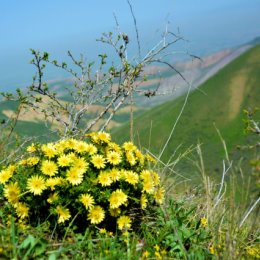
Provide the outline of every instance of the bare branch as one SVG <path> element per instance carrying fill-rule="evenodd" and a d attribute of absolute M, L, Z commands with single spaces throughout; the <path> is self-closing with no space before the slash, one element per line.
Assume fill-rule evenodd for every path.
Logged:
<path fill-rule="evenodd" d="M 258 197 L 258 198 L 251 207 L 250 207 L 242 220 L 239 225 L 239 228 L 241 228 L 244 223 L 249 216 L 260 201 L 260 197 Z"/>
<path fill-rule="evenodd" d="M 218 194 L 215 199 L 215 202 L 216 200 L 214 207 L 212 208 L 214 208 L 218 205 L 221 200 L 222 196 L 223 198 L 224 193 L 221 195 L 224 184 L 225 177 L 229 170 L 232 166 L 232 161 L 229 165 L 227 169 L 226 168 L 225 162 L 223 159 L 223 166 L 222 177 L 219 190 Z"/>
<path fill-rule="evenodd" d="M 135 30 L 136 34 L 138 49 L 139 60 L 140 58 L 141 60 L 141 49 L 139 35 L 138 30 L 137 23 L 135 15 L 133 11 L 132 5 L 129 0 L 127 0 L 127 2 L 130 8 L 131 13 L 134 23 Z"/>

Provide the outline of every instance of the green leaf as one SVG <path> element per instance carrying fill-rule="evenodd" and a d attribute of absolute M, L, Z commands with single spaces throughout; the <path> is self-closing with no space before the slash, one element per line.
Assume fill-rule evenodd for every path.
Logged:
<path fill-rule="evenodd" d="M 47 61 L 49 57 L 49 54 L 46 52 L 44 52 L 42 59 L 45 61 Z"/>
<path fill-rule="evenodd" d="M 27 248 L 28 247 L 33 248 L 36 243 L 36 239 L 31 235 L 27 235 L 29 236 L 21 243 L 20 247 L 23 249 Z"/>
<path fill-rule="evenodd" d="M 38 256 L 44 253 L 46 249 L 47 245 L 47 241 L 43 240 L 39 240 L 36 246 L 35 247 L 34 252 L 36 253 L 33 255 Z"/>
<path fill-rule="evenodd" d="M 48 260 L 56 260 L 57 258 L 57 254 L 53 253 L 50 255 L 49 254 Z"/>

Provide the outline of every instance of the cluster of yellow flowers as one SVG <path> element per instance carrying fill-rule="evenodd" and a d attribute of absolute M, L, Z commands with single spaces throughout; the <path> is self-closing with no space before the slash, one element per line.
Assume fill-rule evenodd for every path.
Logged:
<path fill-rule="evenodd" d="M 36 212 L 48 212 L 57 218 L 57 223 L 64 223 L 77 215 L 86 216 L 87 223 L 95 225 L 104 223 L 104 227 L 109 226 L 109 218 L 114 218 L 117 224 L 117 228 L 121 230 L 130 229 L 135 216 L 129 216 L 130 210 L 139 208 L 140 212 L 146 209 L 150 202 L 156 201 L 158 205 L 163 202 L 165 190 L 160 184 L 160 177 L 156 172 L 147 169 L 148 162 L 155 162 L 151 156 L 142 154 L 138 148 L 131 142 L 126 142 L 121 146 L 111 141 L 111 136 L 104 132 L 96 132 L 86 135 L 86 140 L 77 140 L 72 138 L 61 140 L 55 143 L 41 144 L 32 144 L 27 148 L 27 152 L 24 158 L 16 163 L 6 167 L 0 171 L 0 183 L 3 187 L 3 195 L 12 206 L 20 219 L 28 219 L 35 208 L 40 209 Z"/>

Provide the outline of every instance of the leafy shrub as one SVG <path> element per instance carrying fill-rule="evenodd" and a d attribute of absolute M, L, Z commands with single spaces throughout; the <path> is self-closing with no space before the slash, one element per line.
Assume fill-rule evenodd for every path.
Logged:
<path fill-rule="evenodd" d="M 162 207 L 155 209 L 155 216 L 153 221 L 148 222 L 143 225 L 145 241 L 147 241 L 147 256 L 154 256 L 158 259 L 169 259 L 166 257 L 171 257 L 171 259 L 214 259 L 215 250 L 212 241 L 212 236 L 208 224 L 207 218 L 204 217 L 200 218 L 196 217 L 197 206 L 185 205 L 184 201 L 176 201 L 170 198 L 169 202 Z"/>
<path fill-rule="evenodd" d="M 162 203 L 164 198 L 164 189 L 160 184 L 160 176 L 155 172 L 147 169 L 147 165 L 154 160 L 148 155 L 143 155 L 132 142 L 126 142 L 121 146 L 111 141 L 111 136 L 104 132 L 96 132 L 86 135 L 86 140 L 78 140 L 71 138 L 61 140 L 55 143 L 39 144 L 32 144 L 27 148 L 27 152 L 22 159 L 2 169 L 0 173 L 0 184 L 3 196 L 8 210 L 15 213 L 17 219 L 35 226 L 47 220 L 51 226 L 56 227 L 59 232 L 64 231 L 65 227 L 74 225 L 80 233 L 87 227 L 94 228 L 105 228 L 110 231 L 135 229 L 139 227 L 146 209 Z"/>

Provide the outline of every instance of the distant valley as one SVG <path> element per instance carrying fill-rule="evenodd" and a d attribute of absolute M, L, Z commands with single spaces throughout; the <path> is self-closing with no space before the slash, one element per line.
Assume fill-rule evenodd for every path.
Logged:
<path fill-rule="evenodd" d="M 213 124 L 219 129 L 227 141 L 228 147 L 232 150 L 235 145 L 244 140 L 243 131 L 243 109 L 259 106 L 260 102 L 259 86 L 260 82 L 259 74 L 260 68 L 260 47 L 252 47 L 259 42 L 257 41 L 232 49 L 226 49 L 208 56 L 174 64 L 175 68 L 182 74 L 186 82 L 174 71 L 167 66 L 161 67 L 157 66 L 145 68 L 145 72 L 148 76 L 148 81 L 141 83 L 139 87 L 140 91 L 151 91 L 159 87 L 158 95 L 150 98 L 143 95 L 135 95 L 134 100 L 134 113 L 135 119 L 134 124 L 136 140 L 142 147 L 148 148 L 157 155 L 161 150 L 182 107 L 186 93 L 190 85 L 192 92 L 186 107 L 170 143 L 165 152 L 163 158 L 168 158 L 180 144 L 184 149 L 199 142 L 203 143 L 203 149 L 205 149 L 207 163 L 212 160 L 212 167 L 217 169 L 220 159 L 224 157 L 220 141 Z M 20 119 L 16 127 L 16 132 L 24 136 L 41 136 L 42 140 L 50 138 L 50 128 L 60 127 L 47 122 L 42 115 L 29 109 L 22 111 Z M 121 142 L 129 138 L 129 117 L 130 105 L 126 104 L 116 115 L 109 126 L 116 139 Z M 70 97 L 65 93 L 64 88 L 73 85 L 72 79 L 50 81 L 49 86 L 58 93 L 59 99 L 63 102 L 70 102 Z M 0 102 L 0 120 L 7 120 L 13 113 L 17 105 L 12 102 Z M 86 116 L 86 121 L 94 116 L 102 107 L 101 103 L 91 106 L 91 113 Z M 153 145 L 151 148 L 149 138 L 153 138 Z"/>

